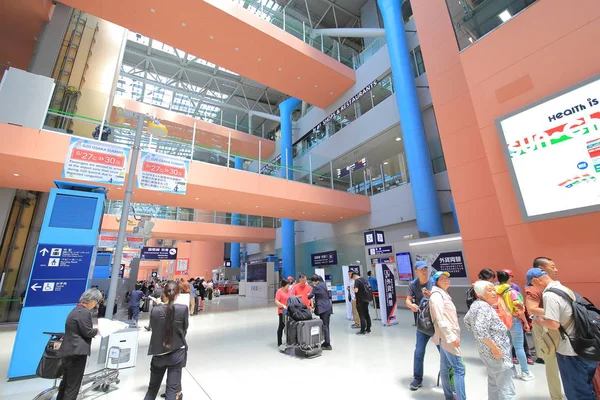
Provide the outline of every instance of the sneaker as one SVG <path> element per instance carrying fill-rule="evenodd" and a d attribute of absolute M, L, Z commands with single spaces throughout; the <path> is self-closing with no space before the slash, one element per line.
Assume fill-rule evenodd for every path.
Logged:
<path fill-rule="evenodd" d="M 419 381 L 415 379 L 410 383 L 409 388 L 411 391 L 415 391 L 419 389 L 422 385 L 422 382 L 419 382 Z"/>
<path fill-rule="evenodd" d="M 332 346 L 330 345 L 325 345 L 325 344 L 320 347 L 324 350 L 332 350 Z"/>
<path fill-rule="evenodd" d="M 359 335 L 366 335 L 366 331 L 360 331 L 355 334 Z"/>
<path fill-rule="evenodd" d="M 535 363 L 540 364 L 545 364 L 544 360 L 542 358 L 538 357 L 535 362 Z"/>
<path fill-rule="evenodd" d="M 370 334 L 372 332 L 370 331 L 372 330 L 368 329 L 367 328 L 366 333 Z"/>
<path fill-rule="evenodd" d="M 535 377 L 530 371 L 528 372 L 523 372 L 521 375 L 521 380 L 526 381 L 530 381 L 535 379 Z"/>
<path fill-rule="evenodd" d="M 517 358 L 513 358 L 513 364 L 519 364 L 518 359 Z"/>
<path fill-rule="evenodd" d="M 530 365 L 534 365 L 534 362 L 532 358 L 531 357 L 527 357 L 527 364 Z"/>
<path fill-rule="evenodd" d="M 351 328 L 354 329 L 360 329 L 360 325 L 353 324 L 352 326 L 351 324 Z"/>

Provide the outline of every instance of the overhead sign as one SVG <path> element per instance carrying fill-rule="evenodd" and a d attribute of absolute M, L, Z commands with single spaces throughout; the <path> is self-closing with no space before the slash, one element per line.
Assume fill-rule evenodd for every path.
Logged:
<path fill-rule="evenodd" d="M 377 85 L 378 81 L 374 79 L 374 81 L 353 96 L 346 102 L 333 112 L 326 118 L 313 128 L 311 132 L 318 131 L 324 128 L 324 124 L 325 125 L 338 115 L 339 115 L 346 109 L 360 99 L 364 95 L 372 90 Z"/>
<path fill-rule="evenodd" d="M 36 255 L 32 269 L 30 282 L 27 291 L 24 307 L 45 306 L 67 304 L 76 304 L 87 287 L 87 281 L 95 246 L 82 246 L 38 244 L 36 251 Z"/>
<path fill-rule="evenodd" d="M 337 169 L 337 175 L 338 179 L 344 177 L 348 175 L 356 170 L 359 170 L 367 166 L 367 163 L 366 158 L 362 158 L 364 159 L 359 160 L 353 164 L 352 164 L 341 169 Z"/>
<path fill-rule="evenodd" d="M 337 255 L 337 251 L 330 251 L 326 252 L 318 253 L 311 254 L 311 263 L 313 267 L 316 266 L 337 265 L 338 261 Z"/>
<path fill-rule="evenodd" d="M 451 252 L 446 252 L 430 254 L 423 254 L 415 256 L 416 261 L 424 261 L 431 266 L 431 273 L 434 273 L 438 271 L 445 271 L 450 273 L 450 278 L 466 278 L 467 276 L 466 268 L 463 255 L 461 251 L 453 251 Z"/>
<path fill-rule="evenodd" d="M 101 232 L 98 241 L 98 247 L 109 248 L 115 248 L 117 243 L 118 235 L 117 233 Z M 127 233 L 125 238 L 125 242 L 124 246 L 129 248 L 140 249 L 143 247 L 144 239 L 140 236 L 135 234 L 131 234 Z"/>
<path fill-rule="evenodd" d="M 385 244 L 385 236 L 384 231 L 375 231 L 375 240 L 376 244 Z"/>
<path fill-rule="evenodd" d="M 143 247 L 140 254 L 140 260 L 177 260 L 177 248 L 161 247 Z"/>
<path fill-rule="evenodd" d="M 505 152 L 505 156 L 519 202 L 523 219 L 529 221 L 566 216 L 600 210 L 600 76 L 591 79 L 501 118 L 496 121 Z"/>
<path fill-rule="evenodd" d="M 369 255 L 375 255 L 388 254 L 393 253 L 393 249 L 392 246 L 382 246 L 380 247 L 373 247 L 368 249 Z"/>
<path fill-rule="evenodd" d="M 189 160 L 145 151 L 141 151 L 140 170 L 137 176 L 136 188 L 186 195 L 189 166 Z"/>
<path fill-rule="evenodd" d="M 375 232 L 373 231 L 366 231 L 368 232 L 364 232 L 364 242 L 365 246 L 368 246 L 376 244 L 375 241 Z"/>
<path fill-rule="evenodd" d="M 129 159 L 130 149 L 124 146 L 96 140 L 71 137 L 70 143 L 63 169 L 62 177 L 67 178 L 91 182 L 119 185 L 124 185 L 124 182 Z"/>

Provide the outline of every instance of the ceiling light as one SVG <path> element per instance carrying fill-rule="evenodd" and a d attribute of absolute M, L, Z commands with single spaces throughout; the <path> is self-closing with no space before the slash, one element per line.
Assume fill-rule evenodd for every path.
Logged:
<path fill-rule="evenodd" d="M 117 187 L 118 190 L 121 190 L 121 187 Z"/>
<path fill-rule="evenodd" d="M 512 16 L 510 12 L 506 9 L 497 16 L 503 21 L 501 22 L 506 22 L 512 18 Z"/>
<path fill-rule="evenodd" d="M 282 207 L 280 210 L 281 211 L 283 211 Z"/>
<path fill-rule="evenodd" d="M 300 80 L 302 78 L 299 76 L 298 75 L 297 80 Z"/>
<path fill-rule="evenodd" d="M 282 71 L 282 68 L 280 67 L 279 66 L 278 71 Z"/>
<path fill-rule="evenodd" d="M 324 217 L 327 215 L 323 214 L 321 215 Z"/>
<path fill-rule="evenodd" d="M 153 8 L 151 8 L 150 11 L 151 13 L 155 13 L 157 11 Z"/>
<path fill-rule="evenodd" d="M 335 93 L 331 92 L 330 91 L 330 95 L 333 95 Z"/>
<path fill-rule="evenodd" d="M 195 200 L 199 200 L 198 196 L 197 198 L 196 196 Z"/>
<path fill-rule="evenodd" d="M 210 40 L 213 40 L 214 38 L 213 34 L 212 36 L 211 34 L 209 37 Z"/>
<path fill-rule="evenodd" d="M 263 60 L 260 58 L 257 59 L 258 63 L 259 62 Z"/>
<path fill-rule="evenodd" d="M 390 162 L 386 161 L 385 160 L 384 165 L 388 165 L 389 163 Z"/>
<path fill-rule="evenodd" d="M 239 48 L 237 46 L 234 50 L 237 52 L 238 50 L 239 52 Z"/>
<path fill-rule="evenodd" d="M 398 142 L 402 140 L 401 139 L 400 137 L 396 137 L 395 140 L 396 141 Z"/>
<path fill-rule="evenodd" d="M 18 177 L 21 175 L 17 173 L 14 173 L 13 176 Z"/>
<path fill-rule="evenodd" d="M 471 42 L 469 43 L 473 43 L 474 42 L 472 37 L 470 37 L 467 39 Z"/>
<path fill-rule="evenodd" d="M 302 214 L 305 214 L 305 212 L 302 212 Z"/>
<path fill-rule="evenodd" d="M 230 203 L 232 202 L 227 202 L 228 205 L 232 204 Z"/>
<path fill-rule="evenodd" d="M 186 27 L 188 25 L 184 22 L 182 22 L 181 25 L 182 27 Z"/>
<path fill-rule="evenodd" d="M 257 206 L 256 204 L 255 208 L 259 208 L 258 204 Z"/>
<path fill-rule="evenodd" d="M 313 86 L 316 88 L 319 86 L 316 84 Z"/>
<path fill-rule="evenodd" d="M 445 238 L 439 239 L 429 240 L 418 242 L 409 243 L 409 246 L 419 246 L 423 245 L 441 243 L 454 241 L 458 241 L 462 240 L 462 236 L 456 236 L 458 237 Z"/>

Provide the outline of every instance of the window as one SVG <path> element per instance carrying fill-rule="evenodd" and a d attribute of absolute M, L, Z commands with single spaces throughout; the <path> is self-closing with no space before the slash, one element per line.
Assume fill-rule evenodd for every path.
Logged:
<path fill-rule="evenodd" d="M 414 76 L 416 78 L 422 75 L 422 74 L 426 72 L 421 50 L 420 46 L 417 46 L 415 49 L 410 52 L 411 58 L 411 62 L 413 70 Z"/>
<path fill-rule="evenodd" d="M 536 0 L 446 0 L 447 7 L 451 18 L 460 50 L 462 50 L 511 19 L 517 14 L 536 2 Z"/>
<path fill-rule="evenodd" d="M 411 5 L 410 0 L 404 0 L 401 7 L 404 24 L 410 21 L 413 17 L 413 13 Z"/>

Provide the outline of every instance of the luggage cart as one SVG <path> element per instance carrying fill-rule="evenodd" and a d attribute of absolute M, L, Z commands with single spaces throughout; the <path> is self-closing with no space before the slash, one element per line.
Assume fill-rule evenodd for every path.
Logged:
<path fill-rule="evenodd" d="M 79 393 L 79 396 L 93 390 L 108 392 L 112 384 L 120 384 L 119 373 L 119 363 L 121 348 L 114 346 L 109 349 L 108 360 L 116 361 L 117 365 L 117 369 L 109 368 L 103 368 L 97 371 L 84 375 Z M 55 358 L 62 342 L 65 333 L 57 333 L 43 332 L 51 336 L 42 358 L 46 357 Z M 59 378 L 55 378 L 54 383 L 52 387 L 43 391 L 36 396 L 33 400 L 52 400 L 59 390 Z"/>
<path fill-rule="evenodd" d="M 322 342 L 322 327 L 318 327 L 318 334 L 319 340 L 313 343 L 306 343 L 300 344 L 297 340 L 297 326 L 298 322 L 293 320 L 286 313 L 285 318 L 285 341 L 278 349 L 281 353 L 298 356 L 300 355 L 306 358 L 314 358 L 322 355 L 322 350 L 321 346 Z M 317 321 L 322 324 L 321 319 L 314 319 L 311 321 Z"/>

